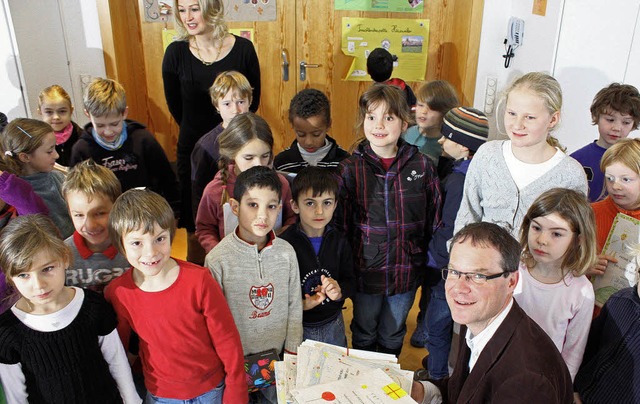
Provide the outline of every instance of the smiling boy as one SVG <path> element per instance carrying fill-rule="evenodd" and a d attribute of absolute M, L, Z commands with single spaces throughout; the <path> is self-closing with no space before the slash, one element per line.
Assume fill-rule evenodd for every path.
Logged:
<path fill-rule="evenodd" d="M 127 350 L 133 330 L 139 336 L 141 360 L 147 392 L 145 403 L 176 402 L 236 403 L 247 402 L 247 396 L 243 356 L 239 336 L 228 306 L 217 283 L 205 268 L 171 257 L 171 245 L 176 226 L 172 210 L 166 200 L 150 190 L 132 189 L 122 194 L 114 204 L 109 221 L 109 232 L 112 241 L 133 267 L 116 279 L 105 290 L 105 297 L 113 306 L 118 317 L 118 332 Z"/>
<path fill-rule="evenodd" d="M 316 89 L 304 89 L 295 95 L 290 102 L 289 111 L 289 119 L 296 136 L 290 147 L 277 155 L 274 160 L 274 166 L 276 170 L 292 173 L 297 173 L 306 166 L 316 166 L 326 168 L 336 168 L 340 161 L 348 157 L 349 153 L 342 149 L 327 133 L 331 126 L 331 114 L 329 101 L 325 94 Z"/>
<path fill-rule="evenodd" d="M 606 150 L 621 139 L 626 138 L 630 132 L 637 129 L 640 122 L 640 93 L 633 85 L 613 83 L 597 92 L 590 108 L 592 123 L 598 126 L 599 138 L 593 142 L 574 152 L 570 155 L 583 165 L 589 185 L 589 201 L 595 202 L 606 197 L 606 191 L 603 187 L 604 183 L 604 174 L 600 169 L 600 161 Z"/>
<path fill-rule="evenodd" d="M 281 183 L 274 169 L 257 165 L 238 174 L 230 203 L 232 211 L 238 218 L 238 225 L 234 231 L 226 236 L 206 256 L 205 263 L 222 288 L 239 331 L 245 356 L 273 349 L 279 352 L 295 353 L 302 340 L 302 301 L 298 265 L 295 252 L 289 243 L 275 236 L 273 229 L 281 207 Z M 273 386 L 253 395 L 263 395 L 266 400 L 275 402 L 275 387 Z"/>
<path fill-rule="evenodd" d="M 89 159 L 72 168 L 67 175 L 63 184 L 62 191 L 69 208 L 69 212 L 75 228 L 75 233 L 64 241 L 71 248 L 73 255 L 72 263 L 66 270 L 66 285 L 87 288 L 101 292 L 111 280 L 121 275 L 130 266 L 127 260 L 111 243 L 108 231 L 108 221 L 110 212 L 115 201 L 121 193 L 121 186 L 113 172 Z"/>

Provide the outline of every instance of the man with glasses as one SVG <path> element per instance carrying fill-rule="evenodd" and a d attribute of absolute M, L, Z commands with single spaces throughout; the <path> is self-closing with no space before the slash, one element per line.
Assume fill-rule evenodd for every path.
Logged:
<path fill-rule="evenodd" d="M 475 223 L 466 226 L 455 235 L 451 243 L 450 262 L 442 271 L 447 301 L 453 320 L 462 325 L 458 359 L 450 379 L 434 384 L 427 381 L 414 382 L 412 397 L 420 403 L 528 402 L 543 403 L 571 403 L 573 398 L 571 378 L 565 363 L 550 338 L 534 321 L 529 318 L 513 299 L 512 295 L 518 280 L 518 267 L 520 255 L 520 247 L 516 240 L 504 229 L 494 223 Z"/>

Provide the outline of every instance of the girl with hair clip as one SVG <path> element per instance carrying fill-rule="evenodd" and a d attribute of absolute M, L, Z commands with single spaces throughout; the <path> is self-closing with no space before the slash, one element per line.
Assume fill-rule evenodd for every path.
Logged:
<path fill-rule="evenodd" d="M 57 163 L 65 167 L 69 166 L 72 148 L 82 132 L 82 128 L 71 120 L 71 116 L 74 110 L 70 96 L 60 85 L 52 85 L 42 90 L 38 97 L 38 113 L 42 118 L 42 120 L 52 126 L 56 139 L 56 150 L 59 155 Z"/>
<path fill-rule="evenodd" d="M 245 113 L 234 117 L 218 138 L 220 158 L 218 162 L 219 170 L 212 181 L 205 187 L 198 210 L 196 218 L 196 234 L 202 246 L 207 253 L 217 245 L 222 238 L 233 231 L 238 224 L 237 218 L 232 212 L 228 201 L 233 192 L 235 181 L 238 174 L 254 166 L 264 166 L 271 167 L 273 160 L 273 137 L 270 127 L 264 119 L 252 113 Z M 290 205 L 291 197 L 290 185 L 285 177 L 278 174 L 282 187 L 282 194 L 283 208 L 274 228 L 278 233 L 296 221 L 296 217 Z"/>
<path fill-rule="evenodd" d="M 116 329 L 116 316 L 110 305 L 96 292 L 65 286 L 65 273 L 72 256 L 52 221 L 43 215 L 19 216 L 8 224 L 0 236 L 0 265 L 6 278 L 18 292 L 19 299 L 11 308 L 0 316 L 0 374 L 9 403 L 141 403 L 131 376 L 129 363 Z"/>
<path fill-rule="evenodd" d="M 615 217 L 619 212 L 640 220 L 640 139 L 630 138 L 620 140 L 609 148 L 604 154 L 600 163 L 600 168 L 604 174 L 606 191 L 608 195 L 604 200 L 593 203 L 592 206 L 595 216 L 597 236 L 597 245 L 598 251 L 602 251 Z M 589 275 L 602 275 L 605 271 L 609 262 L 617 262 L 615 257 L 604 254 L 600 254 L 593 268 L 589 271 Z M 600 309 L 596 307 L 596 313 Z"/>
<path fill-rule="evenodd" d="M 530 72 L 514 81 L 504 94 L 504 124 L 509 140 L 497 140 L 488 142 L 479 148 L 471 163 L 466 177 L 462 202 L 455 223 L 454 234 L 467 224 L 482 221 L 497 223 L 509 230 L 514 237 L 518 237 L 520 225 L 528 208 L 541 193 L 553 187 L 562 187 L 579 191 L 586 194 L 588 187 L 584 170 L 578 162 L 565 154 L 563 149 L 551 133 L 559 124 L 562 101 L 561 87 L 555 78 L 540 72 Z"/>
<path fill-rule="evenodd" d="M 415 147 L 401 139 L 401 134 L 413 120 L 402 90 L 392 85 L 374 84 L 359 99 L 358 129 L 365 135 L 355 147 L 352 155 L 339 164 L 339 201 L 335 220 L 351 242 L 357 281 L 357 291 L 353 299 L 352 348 L 400 355 L 406 330 L 406 318 L 413 303 L 417 286 L 425 269 L 426 249 L 433 230 L 440 220 L 441 194 L 439 181 L 433 163 Z"/>
<path fill-rule="evenodd" d="M 64 174 L 54 169 L 58 154 L 55 148 L 56 144 L 56 136 L 51 126 L 43 121 L 25 118 L 17 118 L 10 122 L 5 129 L 1 141 L 2 158 L 9 172 L 15 173 L 30 184 L 34 192 L 44 200 L 49 210 L 49 216 L 56 225 L 65 239 L 74 232 L 74 227 L 68 212 L 67 206 L 62 194 L 62 184 L 64 180 Z"/>
<path fill-rule="evenodd" d="M 591 283 L 584 274 L 594 264 L 596 255 L 596 237 L 593 211 L 585 195 L 577 191 L 561 188 L 555 188 L 545 192 L 533 202 L 522 223 L 520 238 L 520 243 L 523 250 L 519 272 L 519 281 L 514 292 L 514 298 L 530 317 L 550 336 L 566 363 L 573 381 L 580 366 L 587 341 L 595 300 L 594 291 Z"/>
<path fill-rule="evenodd" d="M 171 114 L 180 127 L 177 146 L 177 174 L 180 186 L 182 204 L 179 227 L 185 227 L 190 234 L 195 231 L 191 189 L 191 175 L 190 156 L 197 141 L 222 121 L 222 117 L 212 104 L 209 95 L 209 89 L 220 72 L 234 70 L 246 76 L 253 90 L 253 99 L 249 109 L 255 112 L 259 106 L 261 89 L 259 61 L 252 42 L 244 38 L 229 33 L 224 18 L 223 0 L 174 0 L 175 26 L 177 33 L 177 39 L 167 47 L 162 64 L 162 74 L 166 101 Z"/>

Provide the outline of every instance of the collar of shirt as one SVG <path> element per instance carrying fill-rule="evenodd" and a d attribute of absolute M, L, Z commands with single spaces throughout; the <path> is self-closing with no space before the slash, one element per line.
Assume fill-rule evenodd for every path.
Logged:
<path fill-rule="evenodd" d="M 87 259 L 92 256 L 94 252 L 90 250 L 86 243 L 86 241 L 76 230 L 73 235 L 73 240 L 79 254 L 83 259 Z M 111 244 L 107 249 L 101 252 L 99 252 L 111 260 L 114 259 L 118 252 L 116 248 Z"/>
<path fill-rule="evenodd" d="M 476 336 L 472 336 L 471 332 L 468 328 L 465 337 L 467 346 L 471 349 L 471 354 L 469 362 L 469 372 L 471 372 L 477 360 L 485 346 L 486 346 L 508 314 L 513 304 L 513 298 L 511 298 L 508 304 L 498 316 L 481 332 Z"/>

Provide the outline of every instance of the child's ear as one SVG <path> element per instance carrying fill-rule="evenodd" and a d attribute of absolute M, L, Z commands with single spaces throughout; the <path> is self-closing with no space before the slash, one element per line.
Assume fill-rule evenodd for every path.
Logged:
<path fill-rule="evenodd" d="M 123 120 L 127 118 L 128 114 L 128 105 L 125 109 L 124 113 L 123 114 L 123 118 L 122 118 Z"/>
<path fill-rule="evenodd" d="M 88 118 L 92 118 L 91 117 L 89 113 L 86 109 L 83 109 L 83 111 L 86 117 L 87 116 Z"/>
<path fill-rule="evenodd" d="M 24 163 L 28 163 L 30 160 L 30 155 L 26 153 L 22 152 L 20 153 L 18 153 L 18 157 L 21 162 Z"/>
<path fill-rule="evenodd" d="M 237 216 L 238 216 L 239 212 L 239 201 L 233 198 L 230 198 L 229 201 L 230 206 L 233 214 Z"/>
<path fill-rule="evenodd" d="M 300 214 L 300 211 L 296 202 L 294 199 L 291 199 L 290 202 L 291 207 L 295 214 Z"/>
<path fill-rule="evenodd" d="M 560 117 L 560 111 L 556 111 L 556 112 L 552 114 L 549 126 L 550 129 L 554 127 L 559 123 Z"/>
<path fill-rule="evenodd" d="M 405 132 L 408 128 L 408 123 L 405 121 L 403 121 L 402 130 L 402 132 Z"/>

